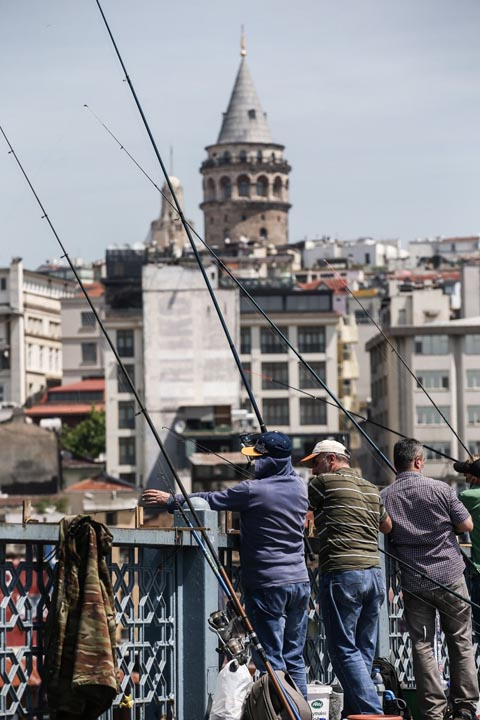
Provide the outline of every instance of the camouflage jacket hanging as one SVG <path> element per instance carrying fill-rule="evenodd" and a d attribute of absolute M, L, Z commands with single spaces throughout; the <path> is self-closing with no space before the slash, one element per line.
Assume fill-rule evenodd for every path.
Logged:
<path fill-rule="evenodd" d="M 64 518 L 60 524 L 60 557 L 56 571 L 54 590 L 46 626 L 46 649 L 44 677 L 51 720 L 94 720 L 110 707 L 118 690 L 115 654 L 115 612 L 112 586 L 105 558 L 111 549 L 112 535 L 106 527 L 87 516 L 78 515 Z"/>

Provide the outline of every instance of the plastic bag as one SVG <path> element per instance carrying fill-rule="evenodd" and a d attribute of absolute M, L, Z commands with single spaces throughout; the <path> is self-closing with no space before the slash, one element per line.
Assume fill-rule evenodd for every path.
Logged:
<path fill-rule="evenodd" d="M 230 660 L 222 669 L 217 677 L 216 686 L 209 718 L 209 720 L 241 720 L 244 704 L 247 696 L 251 689 L 253 682 L 249 671 L 247 665 L 239 665 L 236 660 Z"/>

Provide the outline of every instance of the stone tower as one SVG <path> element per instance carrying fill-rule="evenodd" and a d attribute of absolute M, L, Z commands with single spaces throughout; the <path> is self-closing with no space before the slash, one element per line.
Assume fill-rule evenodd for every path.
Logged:
<path fill-rule="evenodd" d="M 200 206 L 204 213 L 204 238 L 209 245 L 223 249 L 225 244 L 248 240 L 266 244 L 282 245 L 288 243 L 289 186 L 288 175 L 291 168 L 283 156 L 284 146 L 272 141 L 266 117 L 261 105 L 245 60 L 246 53 L 244 37 L 242 33 L 241 61 L 227 110 L 224 115 L 217 143 L 206 147 L 208 155 L 200 170 L 203 176 L 203 201 Z"/>

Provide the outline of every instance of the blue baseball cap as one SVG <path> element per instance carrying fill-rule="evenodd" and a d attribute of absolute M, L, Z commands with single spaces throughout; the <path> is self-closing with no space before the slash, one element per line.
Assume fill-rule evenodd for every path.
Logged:
<path fill-rule="evenodd" d="M 245 447 L 241 449 L 242 454 L 251 457 L 258 457 L 267 456 L 277 458 L 283 458 L 291 455 L 292 447 L 291 439 L 283 433 L 276 431 L 261 433 L 257 439 L 254 446 Z"/>

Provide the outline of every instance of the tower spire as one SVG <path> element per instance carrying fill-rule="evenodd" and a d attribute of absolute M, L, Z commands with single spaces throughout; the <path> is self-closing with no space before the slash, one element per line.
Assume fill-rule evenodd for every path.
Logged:
<path fill-rule="evenodd" d="M 241 57 L 245 57 L 247 53 L 246 48 L 246 40 L 245 35 L 244 26 L 242 23 L 241 28 L 241 41 L 240 46 L 241 44 L 240 53 Z"/>

